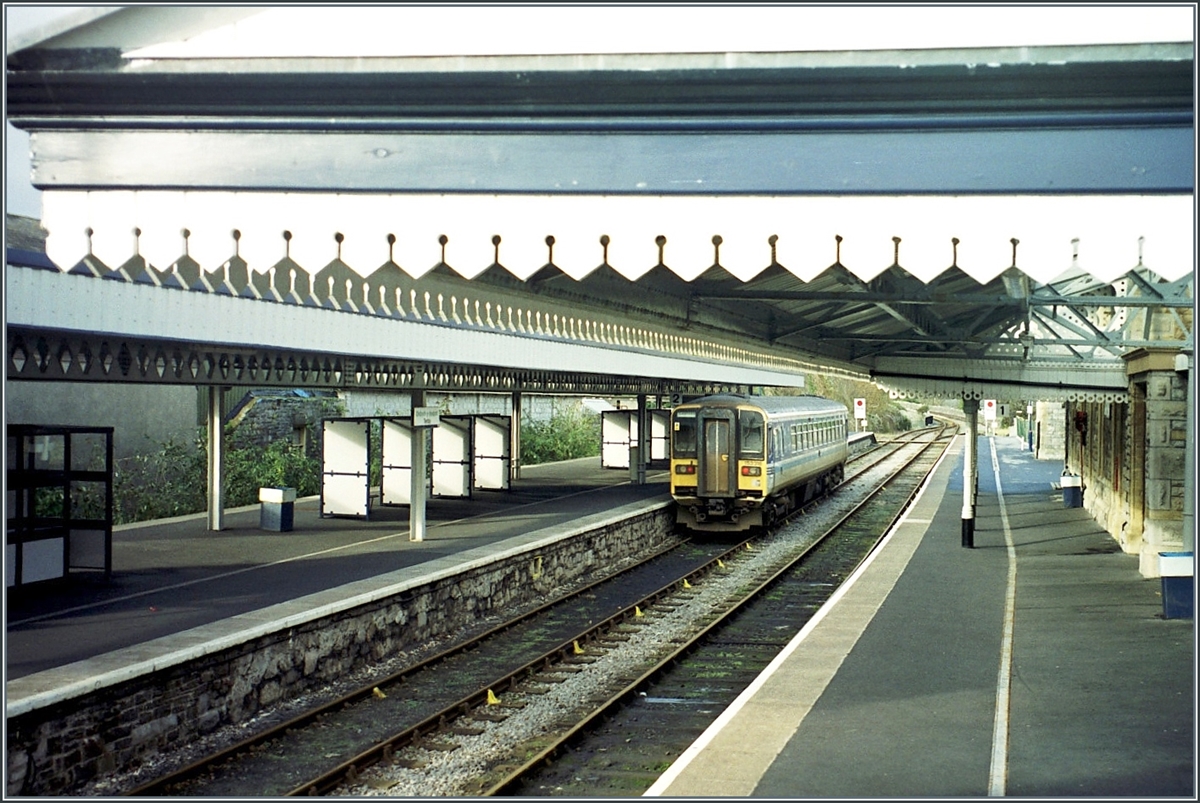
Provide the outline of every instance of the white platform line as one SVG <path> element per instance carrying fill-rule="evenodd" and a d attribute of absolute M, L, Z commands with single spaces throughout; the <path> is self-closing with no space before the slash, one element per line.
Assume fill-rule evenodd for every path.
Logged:
<path fill-rule="evenodd" d="M 647 797 L 674 796 L 668 790 L 730 723 L 737 717 L 753 698 L 785 664 L 792 655 L 852 589 L 902 528 L 917 521 L 931 522 L 932 519 L 909 519 L 909 514 L 915 510 L 942 464 L 952 452 L 948 446 L 938 460 L 906 510 L 874 549 L 782 650 L 718 717 L 676 760 L 643 795 Z M 847 654 L 843 654 L 827 677 L 811 679 L 821 685 L 820 694 L 836 672 Z M 873 616 L 905 567 L 901 565 L 871 612 Z M 869 617 L 852 625 L 858 631 L 853 637 L 854 643 L 871 621 Z M 800 723 L 807 714 L 806 710 L 800 712 L 792 732 L 799 728 Z M 750 796 L 753 789 L 752 785 L 738 796 Z"/>
<path fill-rule="evenodd" d="M 398 532 L 258 564 L 173 584 L 160 586 L 121 596 L 101 600 L 8 622 L 8 627 L 15 627 L 86 611 L 186 587 L 213 582 L 254 571 L 272 568 L 280 565 L 318 557 L 337 552 L 352 549 L 406 536 L 409 532 L 407 528 Z M 432 524 L 429 529 L 450 526 L 474 520 L 507 515 L 513 511 L 542 504 L 541 500 L 490 512 Z M 554 501 L 630 484 L 626 481 L 612 485 L 580 490 L 549 501 Z M 161 525 L 168 522 L 160 520 L 156 522 L 147 522 L 146 526 L 157 524 Z M 206 514 L 191 514 L 188 518 L 203 518 Z M 248 511 L 259 506 L 255 505 L 243 509 Z"/>
<path fill-rule="evenodd" d="M 989 438 L 1000 516 L 1005 536 L 1008 564 L 1003 630 L 1000 663 L 998 673 L 991 763 L 989 773 L 989 796 L 1005 796 L 1006 792 L 1011 680 L 1017 570 L 1015 549 L 1002 490 L 999 464 L 994 438 Z"/>

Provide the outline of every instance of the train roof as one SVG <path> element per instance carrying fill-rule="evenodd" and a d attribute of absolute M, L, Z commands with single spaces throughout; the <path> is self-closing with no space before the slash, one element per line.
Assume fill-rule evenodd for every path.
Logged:
<path fill-rule="evenodd" d="M 848 409 L 841 403 L 822 397 L 809 395 L 803 396 L 748 396 L 728 394 L 723 394 L 694 399 L 681 406 L 688 406 L 709 403 L 732 403 L 753 405 L 762 409 L 771 417 L 783 416 L 789 414 L 819 414 L 823 413 L 834 414 L 839 413 L 848 414 Z"/>

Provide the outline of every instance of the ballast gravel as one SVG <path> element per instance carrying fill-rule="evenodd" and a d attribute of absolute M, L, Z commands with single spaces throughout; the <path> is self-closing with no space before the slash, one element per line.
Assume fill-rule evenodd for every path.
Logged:
<path fill-rule="evenodd" d="M 522 744 L 570 726 L 594 707 L 590 702 L 610 698 L 675 649 L 741 589 L 758 568 L 774 565 L 812 544 L 852 508 L 873 486 L 871 469 L 862 478 L 852 479 L 837 495 L 821 503 L 736 560 L 726 564 L 726 569 L 711 572 L 661 610 L 648 609 L 626 641 L 605 648 L 585 670 L 543 687 L 539 693 L 508 693 L 499 700 L 522 705 L 518 708 L 504 709 L 509 715 L 501 722 L 473 722 L 484 732 L 476 736 L 453 736 L 456 750 L 427 750 L 412 746 L 396 752 L 392 764 L 379 763 L 360 772 L 358 781 L 332 793 L 343 796 L 437 797 L 477 795 L 484 791 L 479 779 L 501 764 L 515 768 L 526 761 L 519 751 Z"/>
<path fill-rule="evenodd" d="M 845 483 L 836 495 L 820 502 L 722 570 L 710 573 L 666 607 L 646 611 L 626 641 L 607 647 L 586 670 L 544 685 L 535 692 L 511 692 L 501 695 L 501 704 L 524 704 L 520 707 L 501 707 L 509 715 L 500 722 L 472 721 L 472 726 L 484 731 L 478 736 L 453 736 L 457 749 L 449 751 L 408 748 L 397 752 L 392 763 L 375 765 L 362 771 L 357 782 L 331 793 L 340 796 L 446 797 L 479 795 L 481 777 L 499 765 L 519 766 L 521 745 L 568 725 L 591 708 L 589 701 L 608 699 L 673 650 L 672 644 L 682 642 L 745 583 L 758 567 L 779 562 L 785 555 L 806 547 L 844 515 L 879 481 L 883 470 L 873 467 Z M 172 752 L 148 757 L 135 769 L 99 778 L 78 789 L 78 796 L 116 796 L 323 704 L 388 676 L 499 624 L 501 617 L 489 617 L 470 630 L 401 651 L 387 661 L 352 673 L 336 684 L 293 698 L 247 721 L 219 729 Z M 580 588 L 598 577 L 581 578 L 575 585 Z"/>

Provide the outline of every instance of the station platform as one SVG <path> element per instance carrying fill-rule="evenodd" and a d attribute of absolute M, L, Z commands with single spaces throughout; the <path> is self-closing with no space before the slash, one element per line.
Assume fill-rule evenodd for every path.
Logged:
<path fill-rule="evenodd" d="M 79 673 L 120 670 L 113 662 L 142 660 L 147 656 L 128 649 L 153 642 L 155 650 L 168 652 L 195 639 L 186 632 L 204 626 L 205 638 L 219 638 L 224 627 L 231 638 L 252 619 L 273 611 L 282 617 L 289 610 L 278 606 L 298 599 L 315 605 L 314 594 L 360 593 L 373 580 L 395 583 L 399 572 L 418 575 L 511 547 L 515 540 L 547 537 L 588 517 L 632 505 L 670 503 L 665 471 L 648 471 L 646 485 L 632 485 L 628 469 L 604 469 L 596 457 L 526 467 L 508 491 L 475 491 L 471 499 L 430 499 L 424 540 L 409 541 L 409 507 L 373 506 L 369 519 L 320 517 L 318 497 L 296 500 L 292 531 L 274 532 L 260 529 L 260 506 L 227 510 L 222 531 L 209 531 L 204 514 L 114 528 L 112 576 L 106 580 L 84 574 L 7 591 L 5 664 L 8 700 L 78 680 Z"/>
<path fill-rule="evenodd" d="M 1056 483 L 1062 463 L 1034 460 L 1018 438 L 979 438 L 979 477 L 974 548 L 962 547 L 962 437 L 958 437 L 902 523 L 764 672 L 646 793 L 651 796 L 803 798 L 970 797 L 1195 797 L 1195 636 L 1193 619 L 1164 618 L 1160 581 L 1141 577 L 1137 557 L 1125 555 L 1083 508 L 1065 508 Z"/>

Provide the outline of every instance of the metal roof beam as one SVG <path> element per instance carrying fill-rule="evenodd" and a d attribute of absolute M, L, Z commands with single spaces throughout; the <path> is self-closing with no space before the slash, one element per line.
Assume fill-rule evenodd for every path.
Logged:
<path fill-rule="evenodd" d="M 34 184 L 40 188 L 136 189 L 171 187 L 190 189 L 325 192 L 463 192 L 670 195 L 764 194 L 1164 193 L 1189 193 L 1193 190 L 1194 134 L 1190 121 L 1169 127 L 1124 124 L 1106 129 L 890 130 L 862 131 L 655 132 L 561 133 L 289 131 L 273 120 L 270 131 L 206 131 L 195 118 L 179 118 L 175 130 L 85 129 L 113 122 L 70 118 L 71 129 L 50 128 L 44 119 L 21 121 L 33 133 Z"/>

